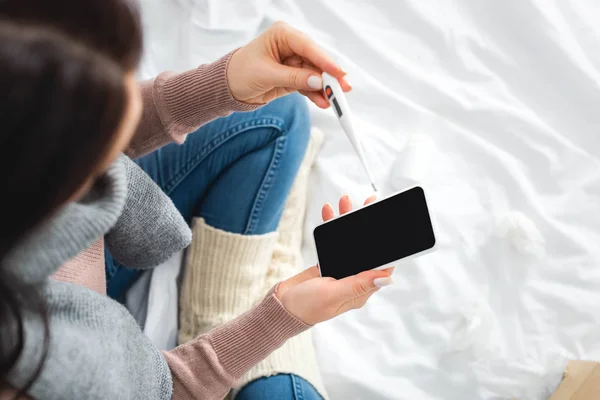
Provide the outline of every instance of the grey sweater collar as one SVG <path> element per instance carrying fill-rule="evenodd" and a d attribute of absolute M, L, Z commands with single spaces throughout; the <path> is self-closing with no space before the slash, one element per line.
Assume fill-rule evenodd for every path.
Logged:
<path fill-rule="evenodd" d="M 125 203 L 127 192 L 127 178 L 123 162 L 121 158 L 112 164 L 104 175 L 100 177 L 87 195 L 79 201 L 69 203 L 54 216 L 24 240 L 5 258 L 5 266 L 23 282 L 29 284 L 37 284 L 42 282 L 57 271 L 62 264 L 75 256 L 84 249 L 90 246 L 107 232 L 115 224 L 122 212 Z"/>
<path fill-rule="evenodd" d="M 46 299 L 50 329 L 50 341 L 48 355 L 41 374 L 29 391 L 32 397 L 54 400 L 73 399 L 171 399 L 172 379 L 166 360 L 143 334 L 135 321 L 124 307 L 107 297 L 86 288 L 48 278 L 62 265 L 103 236 L 107 247 L 115 259 L 130 267 L 148 268 L 158 264 L 190 243 L 191 231 L 171 201 L 143 170 L 125 156 L 120 156 L 84 199 L 66 206 L 28 238 L 5 259 L 7 267 L 21 280 L 40 285 Z M 25 312 L 24 319 L 25 344 L 20 359 L 8 378 L 15 387 L 21 387 L 37 368 L 41 355 L 43 339 L 43 329 L 38 315 Z"/>

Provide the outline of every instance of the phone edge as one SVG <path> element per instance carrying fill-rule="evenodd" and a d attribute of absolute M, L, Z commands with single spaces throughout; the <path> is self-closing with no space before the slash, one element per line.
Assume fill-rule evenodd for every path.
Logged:
<path fill-rule="evenodd" d="M 406 192 L 415 188 L 419 188 L 423 190 L 425 200 L 431 223 L 435 241 L 434 245 L 428 249 L 377 267 L 368 270 L 379 270 L 389 268 L 400 261 L 402 262 L 417 258 L 424 255 L 430 254 L 438 249 L 438 226 L 436 218 L 430 206 L 428 191 L 423 185 L 416 184 L 403 189 L 399 190 L 381 199 L 377 199 L 373 202 L 355 209 L 347 213 L 343 214 L 344 217 L 352 213 L 363 209 L 383 200 Z M 319 227 L 335 220 L 343 215 L 337 215 L 337 216 L 328 221 L 323 222 L 312 229 L 313 244 L 317 258 L 317 267 L 319 271 L 320 277 L 323 277 L 320 265 L 315 236 L 315 230 Z"/>

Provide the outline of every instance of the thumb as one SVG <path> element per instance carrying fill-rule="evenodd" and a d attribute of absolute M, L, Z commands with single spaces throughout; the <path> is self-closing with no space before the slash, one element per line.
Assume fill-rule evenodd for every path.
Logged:
<path fill-rule="evenodd" d="M 320 273 L 319 269 L 317 265 L 315 265 L 311 267 L 304 270 L 296 275 L 286 280 L 292 282 L 294 286 L 298 284 L 307 280 L 315 278 L 320 277 Z"/>
<path fill-rule="evenodd" d="M 274 80 L 274 86 L 277 87 L 289 88 L 297 90 L 308 91 L 319 91 L 323 89 L 323 83 L 321 75 L 317 72 L 311 69 L 294 67 L 279 64 L 277 64 L 272 72 L 272 76 Z"/>
<path fill-rule="evenodd" d="M 338 301 L 347 301 L 354 298 L 359 297 L 370 292 L 393 283 L 392 279 L 390 276 L 391 270 L 371 270 L 362 272 L 356 275 L 344 278 L 335 282 L 336 286 L 334 290 Z"/>
<path fill-rule="evenodd" d="M 279 299 L 288 289 L 289 289 L 307 280 L 320 277 L 320 271 L 317 265 L 308 268 L 294 276 L 283 281 L 279 283 L 277 287 L 276 294 Z"/>

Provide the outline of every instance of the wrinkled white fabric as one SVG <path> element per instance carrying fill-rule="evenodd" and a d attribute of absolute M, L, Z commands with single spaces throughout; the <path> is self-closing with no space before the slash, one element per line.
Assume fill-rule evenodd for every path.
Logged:
<path fill-rule="evenodd" d="M 310 34 L 348 70 L 354 90 L 348 97 L 371 167 L 385 195 L 417 182 L 427 186 L 439 227 L 440 251 L 414 261 L 399 264 L 394 277 L 396 284 L 377 293 L 367 307 L 314 329 L 327 388 L 332 399 L 543 399 L 556 387 L 567 358 L 600 359 L 600 139 L 600 8 L 595 0 L 422 1 L 272 0 L 142 0 L 147 46 L 141 76 L 150 77 L 165 69 L 183 70 L 216 58 L 246 41 L 271 22 L 283 18 Z M 369 182 L 331 111 L 312 108 L 313 124 L 328 134 L 310 181 L 312 197 L 307 214 L 304 252 L 307 263 L 315 260 L 311 231 L 319 222 L 321 204 L 348 192 L 356 204 L 370 193 Z M 159 289 L 168 282 L 152 280 L 153 303 L 164 304 L 168 292 Z M 156 322 L 158 309 L 150 306 L 148 319 Z"/>

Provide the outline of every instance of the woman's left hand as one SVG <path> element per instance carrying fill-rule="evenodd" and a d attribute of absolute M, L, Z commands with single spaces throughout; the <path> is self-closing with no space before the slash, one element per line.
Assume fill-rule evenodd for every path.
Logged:
<path fill-rule="evenodd" d="M 392 283 L 391 274 L 394 267 L 383 270 L 370 270 L 338 280 L 328 277 L 321 277 L 318 266 L 314 266 L 280 283 L 277 288 L 276 295 L 288 312 L 308 325 L 313 325 L 328 320 L 348 311 L 362 307 L 374 293 L 382 287 Z M 352 204 L 348 196 L 343 196 L 339 202 L 340 215 L 352 211 Z M 334 211 L 330 205 L 326 204 L 322 209 L 323 220 L 327 221 L 335 217 Z M 375 201 L 375 196 L 366 199 L 365 205 Z"/>
<path fill-rule="evenodd" d="M 316 43 L 303 33 L 283 22 L 277 22 L 256 38 L 246 45 L 237 50 L 230 59 L 227 71 L 227 78 L 230 90 L 234 98 L 240 101 L 252 104 L 265 104 L 275 99 L 296 91 L 300 92 L 321 108 L 328 108 L 329 104 L 322 93 L 322 82 L 321 73 L 326 72 L 337 78 L 342 88 L 346 92 L 351 90 L 351 85 L 344 79 L 345 73 Z"/>

